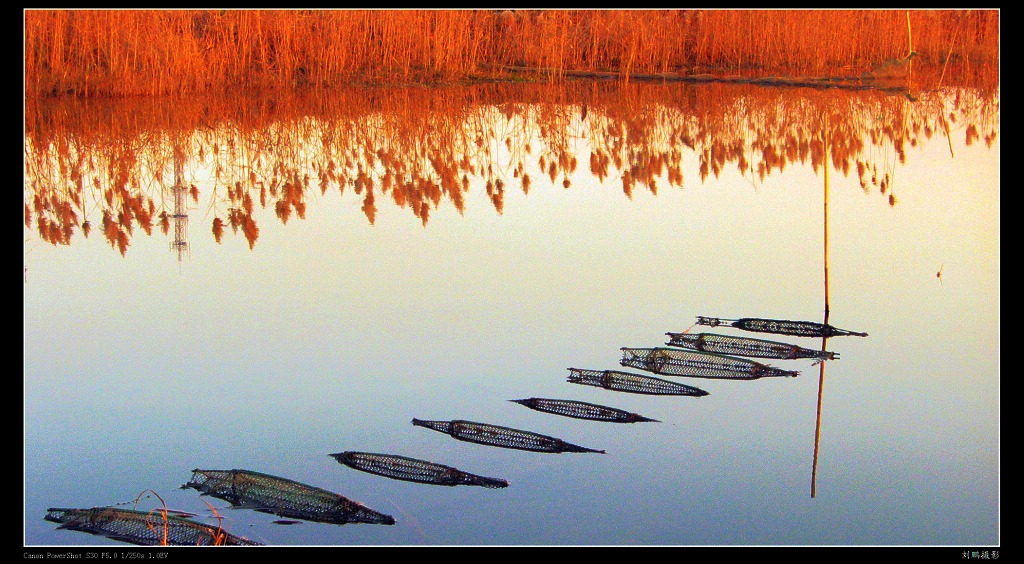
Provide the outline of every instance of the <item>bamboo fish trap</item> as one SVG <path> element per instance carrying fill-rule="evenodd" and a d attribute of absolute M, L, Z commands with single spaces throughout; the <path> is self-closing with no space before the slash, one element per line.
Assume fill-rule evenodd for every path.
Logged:
<path fill-rule="evenodd" d="M 258 546 L 262 544 L 224 531 L 218 526 L 208 525 L 158 510 L 144 511 L 107 507 L 97 507 L 84 509 L 64 508 L 48 508 L 44 520 L 61 524 L 57 528 L 85 532 L 136 545 L 147 546 L 169 545 L 178 546 Z"/>
<path fill-rule="evenodd" d="M 758 318 L 722 319 L 712 317 L 698 316 L 696 324 L 716 327 L 722 325 L 727 325 L 748 331 L 779 334 L 806 337 L 822 337 L 853 336 L 868 337 L 867 333 L 857 332 L 840 329 L 826 324 L 804 321 L 796 321 L 765 319 Z"/>
<path fill-rule="evenodd" d="M 462 471 L 456 468 L 431 462 L 396 455 L 347 451 L 339 453 L 331 454 L 339 463 L 358 470 L 395 479 L 421 483 L 451 486 L 463 485 L 480 486 L 491 488 L 506 488 L 509 484 L 507 480 L 481 476 Z"/>
<path fill-rule="evenodd" d="M 658 374 L 718 379 L 755 379 L 763 377 L 794 377 L 798 375 L 798 371 L 780 369 L 746 359 L 708 353 L 694 352 L 684 350 L 664 348 L 624 348 L 620 349 L 623 354 L 620 364 L 653 372 Z"/>
<path fill-rule="evenodd" d="M 394 525 L 394 517 L 373 510 L 333 492 L 287 479 L 247 470 L 208 470 L 194 469 L 192 479 L 181 488 L 194 488 L 204 494 L 224 500 L 235 506 L 285 517 L 332 524 L 363 523 Z"/>
<path fill-rule="evenodd" d="M 657 420 L 648 418 L 635 413 L 616 408 L 579 401 L 541 398 L 530 398 L 526 399 L 508 400 L 538 411 L 580 419 L 599 421 L 622 423 L 649 422 L 658 422 Z"/>
<path fill-rule="evenodd" d="M 570 373 L 567 382 L 599 387 L 614 391 L 652 395 L 705 396 L 709 393 L 698 388 L 675 382 L 648 376 L 613 370 L 596 370 L 573 368 L 569 368 Z"/>
<path fill-rule="evenodd" d="M 778 359 L 800 359 L 807 358 L 821 360 L 832 360 L 838 358 L 838 353 L 811 349 L 781 342 L 708 333 L 669 333 L 670 340 L 666 345 L 680 347 L 698 351 L 719 354 Z"/>
<path fill-rule="evenodd" d="M 522 450 L 552 453 L 572 452 L 587 453 L 604 453 L 606 451 L 588 448 L 569 443 L 560 439 L 528 431 L 493 425 L 462 420 L 442 421 L 419 420 L 414 418 L 412 424 L 448 434 L 454 438 L 459 440 L 492 446 Z"/>

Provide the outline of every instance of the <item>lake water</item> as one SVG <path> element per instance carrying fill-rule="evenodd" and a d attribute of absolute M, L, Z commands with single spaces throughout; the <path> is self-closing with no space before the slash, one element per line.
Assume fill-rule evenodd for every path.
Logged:
<path fill-rule="evenodd" d="M 873 91 L 778 89 L 728 85 L 584 83 L 350 90 L 322 96 L 30 104 L 27 113 L 24 251 L 24 542 L 28 545 L 122 544 L 42 520 L 49 507 L 170 507 L 216 524 L 210 502 L 230 532 L 273 545 L 998 545 L 1000 541 L 1000 152 L 998 94 L 949 89 L 909 99 Z M 785 341 L 820 349 L 821 340 L 693 326 L 698 315 L 823 321 L 826 229 L 830 324 L 870 335 L 827 340 L 841 358 L 825 363 L 814 498 L 811 494 L 821 367 L 808 360 L 766 360 L 801 376 L 737 381 L 667 377 L 708 391 L 705 397 L 650 397 L 567 383 L 568 368 L 619 369 L 620 347 L 662 347 L 666 332 L 705 331 Z M 394 525 L 273 524 L 276 518 L 180 488 L 194 468 L 254 470 L 322 487 L 395 517 Z M 398 454 L 510 481 L 509 488 L 446 487 L 393 480 L 344 467 L 327 455 L 348 450 Z M 480 421 L 550 435 L 607 453 L 536 453 L 467 443 L 411 424 L 412 418 Z M 620 424 L 573 419 L 534 411 L 507 400 L 530 397 L 572 399 L 627 409 L 661 422 Z"/>

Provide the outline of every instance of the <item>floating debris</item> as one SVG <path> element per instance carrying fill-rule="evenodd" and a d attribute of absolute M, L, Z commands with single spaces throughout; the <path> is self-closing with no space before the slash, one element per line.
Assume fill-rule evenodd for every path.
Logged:
<path fill-rule="evenodd" d="M 171 509 L 162 509 L 159 511 L 165 511 L 170 514 L 180 517 L 189 518 L 198 516 L 194 513 Z"/>
<path fill-rule="evenodd" d="M 833 360 L 837 358 L 839 353 L 810 349 L 791 344 L 781 342 L 708 333 L 675 333 L 669 332 L 670 341 L 666 345 L 681 347 L 698 351 L 719 354 L 781 359 L 797 359 L 808 358 L 820 360 Z"/>
<path fill-rule="evenodd" d="M 601 421 L 623 423 L 646 422 L 657 422 L 659 421 L 620 409 L 580 401 L 540 398 L 534 398 L 510 400 L 535 410 L 574 418 Z"/>
<path fill-rule="evenodd" d="M 364 523 L 394 525 L 394 517 L 373 510 L 333 492 L 287 479 L 247 470 L 208 470 L 194 469 L 192 479 L 181 487 L 196 489 L 204 494 L 227 501 L 236 507 L 247 508 L 281 517 L 336 524 Z"/>
<path fill-rule="evenodd" d="M 506 488 L 509 484 L 507 480 L 481 476 L 462 471 L 456 468 L 431 462 L 395 455 L 347 451 L 330 455 L 340 463 L 355 469 L 395 479 L 423 483 L 449 486 L 466 485 L 494 488 Z"/>
<path fill-rule="evenodd" d="M 568 382 L 605 388 L 609 390 L 650 395 L 661 395 L 706 396 L 708 392 L 692 386 L 648 376 L 613 370 L 596 370 L 573 368 L 569 368 L 570 372 Z"/>
<path fill-rule="evenodd" d="M 800 372 L 777 368 L 746 359 L 722 355 L 665 348 L 625 348 L 621 349 L 623 355 L 619 364 L 650 371 L 659 374 L 705 378 L 728 379 L 755 379 L 763 377 L 796 377 Z"/>
<path fill-rule="evenodd" d="M 856 332 L 839 329 L 830 325 L 813 322 L 764 319 L 756 318 L 744 318 L 733 320 L 710 317 L 698 316 L 696 324 L 716 327 L 714 326 L 727 325 L 749 331 L 808 337 L 856 336 L 867 337 L 867 333 Z"/>
<path fill-rule="evenodd" d="M 412 421 L 413 425 L 424 427 L 448 434 L 459 440 L 493 446 L 523 450 L 554 453 L 571 452 L 590 453 L 605 453 L 604 450 L 591 449 L 569 443 L 557 438 L 531 432 L 493 425 L 462 420 L 442 421 L 419 420 L 414 418 Z"/>
<path fill-rule="evenodd" d="M 136 545 L 149 546 L 171 545 L 178 546 L 260 546 L 261 543 L 228 533 L 219 527 L 205 524 L 159 510 L 143 511 L 110 507 L 96 507 L 84 509 L 62 508 L 49 508 L 44 519 L 61 525 L 57 528 L 85 532 Z"/>

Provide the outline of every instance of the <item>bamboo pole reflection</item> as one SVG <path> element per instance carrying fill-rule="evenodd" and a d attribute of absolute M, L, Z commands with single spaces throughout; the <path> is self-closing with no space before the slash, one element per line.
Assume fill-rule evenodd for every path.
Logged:
<path fill-rule="evenodd" d="M 829 295 L 828 230 L 829 170 L 829 145 L 826 125 L 825 142 L 823 213 L 823 244 L 824 266 L 824 324 L 828 326 L 830 309 Z M 823 396 L 823 391 L 826 361 L 822 359 L 819 363 L 819 376 L 817 402 L 814 449 L 813 454 L 812 475 L 810 495 L 813 499 L 816 494 L 816 485 L 817 469 L 819 453 Z M 827 336 L 823 336 L 821 351 L 827 351 Z"/>

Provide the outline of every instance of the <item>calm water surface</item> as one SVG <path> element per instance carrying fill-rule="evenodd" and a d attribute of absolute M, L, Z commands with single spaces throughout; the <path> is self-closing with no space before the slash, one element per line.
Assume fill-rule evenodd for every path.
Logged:
<path fill-rule="evenodd" d="M 215 524 L 211 503 L 230 532 L 277 545 L 995 545 L 1000 542 L 999 203 L 998 108 L 952 92 L 917 101 L 879 94 L 711 86 L 584 84 L 565 90 L 531 84 L 506 91 L 443 90 L 351 91 L 340 101 L 182 103 L 174 107 L 32 109 L 27 134 L 24 312 L 24 542 L 29 545 L 121 544 L 43 521 L 46 508 L 112 505 L 150 509 L 165 504 Z M 826 363 L 815 497 L 810 495 L 820 368 L 808 360 L 768 360 L 801 376 L 743 381 L 672 378 L 710 392 L 706 397 L 654 397 L 569 384 L 567 368 L 619 369 L 619 348 L 662 346 L 667 333 L 690 329 L 698 315 L 823 320 L 825 166 L 828 170 L 828 263 L 831 324 L 871 335 L 828 340 L 842 358 Z M 181 489 L 195 468 L 256 470 L 323 487 L 396 517 L 396 525 L 273 524 L 275 518 Z M 435 486 L 392 480 L 343 467 L 327 454 L 348 450 L 390 453 L 434 461 L 511 482 L 506 489 Z M 412 418 L 480 421 L 553 435 L 607 454 L 544 454 L 475 445 L 411 425 Z M 573 399 L 619 407 L 661 422 L 614 425 L 539 413 L 507 400 L 528 397 Z M 748 334 L 817 348 L 821 340 Z M 39 228 L 42 217 L 64 217 L 68 228 Z M 197 189 L 175 206 L 174 183 Z M 76 212 L 55 212 L 63 200 Z"/>

